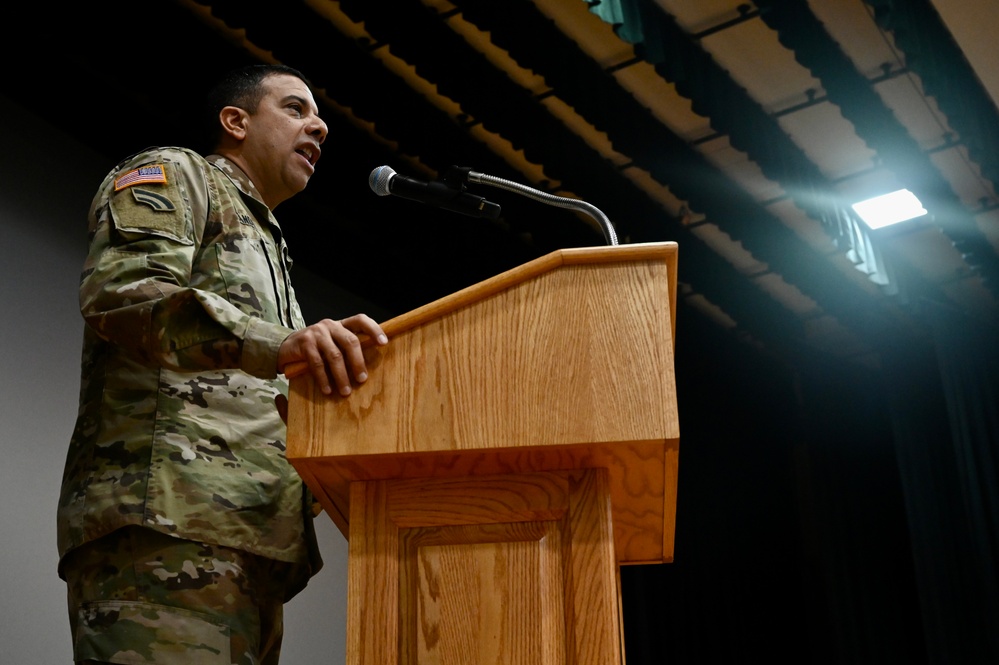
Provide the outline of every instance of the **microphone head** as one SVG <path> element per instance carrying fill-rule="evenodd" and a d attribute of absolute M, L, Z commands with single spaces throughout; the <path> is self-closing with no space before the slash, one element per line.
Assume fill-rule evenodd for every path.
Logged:
<path fill-rule="evenodd" d="M 369 185 L 373 192 L 380 196 L 386 196 L 391 194 L 389 186 L 390 181 L 396 173 L 391 167 L 384 165 L 373 169 L 368 177 Z"/>

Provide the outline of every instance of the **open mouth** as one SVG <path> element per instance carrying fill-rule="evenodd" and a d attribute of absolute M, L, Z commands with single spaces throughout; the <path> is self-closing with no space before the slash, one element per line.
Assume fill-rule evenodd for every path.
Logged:
<path fill-rule="evenodd" d="M 315 166 L 320 154 L 320 149 L 316 146 L 309 145 L 298 148 L 296 152 L 306 158 L 310 165 Z"/>

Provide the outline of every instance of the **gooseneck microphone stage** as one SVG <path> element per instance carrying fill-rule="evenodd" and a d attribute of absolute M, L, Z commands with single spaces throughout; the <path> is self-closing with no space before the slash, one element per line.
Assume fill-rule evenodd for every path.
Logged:
<path fill-rule="evenodd" d="M 618 245 L 619 243 L 615 229 L 609 218 L 600 209 L 585 201 L 555 195 L 535 189 L 525 185 L 497 177 L 477 172 L 461 167 L 451 167 L 453 171 L 452 177 L 462 177 L 462 182 L 469 181 L 488 185 L 523 195 L 536 201 L 556 207 L 573 210 L 584 213 L 596 221 L 600 226 L 608 245 Z"/>
<path fill-rule="evenodd" d="M 433 181 L 427 182 L 400 175 L 388 166 L 381 166 L 374 169 L 369 176 L 369 186 L 378 196 L 394 195 L 473 217 L 497 219 L 502 209 L 499 205 L 465 191 L 463 186 L 454 187 L 442 182 Z"/>
<path fill-rule="evenodd" d="M 379 166 L 369 174 L 369 186 L 378 196 L 394 195 L 475 217 L 497 218 L 500 213 L 500 206 L 466 191 L 466 183 L 473 182 L 488 185 L 523 195 L 536 201 L 557 207 L 575 210 L 586 214 L 598 222 L 608 245 L 618 245 L 617 234 L 608 217 L 596 207 L 582 200 L 553 195 L 515 182 L 473 171 L 467 167 L 451 166 L 440 181 L 426 182 L 400 175 L 388 166 Z"/>

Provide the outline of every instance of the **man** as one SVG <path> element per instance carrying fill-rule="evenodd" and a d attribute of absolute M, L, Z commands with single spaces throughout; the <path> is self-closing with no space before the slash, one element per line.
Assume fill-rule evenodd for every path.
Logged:
<path fill-rule="evenodd" d="M 89 250 L 81 280 L 80 301 L 85 323 L 80 411 L 68 452 L 58 513 L 59 573 L 67 582 L 75 661 L 91 663 L 276 664 L 280 651 L 283 603 L 298 593 L 322 564 L 312 528 L 312 497 L 284 456 L 285 426 L 276 404 L 286 404 L 287 381 L 279 374 L 290 363 L 305 363 L 325 394 L 346 396 L 368 377 L 359 335 L 387 344 L 381 326 L 363 314 L 305 325 L 289 279 L 288 248 L 272 210 L 307 186 L 328 131 L 306 80 L 295 69 L 263 65 L 237 70 L 222 80 L 208 99 L 217 135 L 214 153 L 205 158 L 186 148 L 153 148 L 124 161 L 106 177 L 92 204 L 89 219 Z"/>

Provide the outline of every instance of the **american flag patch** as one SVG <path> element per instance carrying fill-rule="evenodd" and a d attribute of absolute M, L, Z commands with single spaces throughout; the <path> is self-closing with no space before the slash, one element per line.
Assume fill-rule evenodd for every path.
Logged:
<path fill-rule="evenodd" d="M 156 165 L 149 165 L 137 168 L 116 178 L 114 184 L 114 190 L 119 191 L 133 185 L 142 183 L 146 184 L 151 183 L 157 183 L 164 184 L 167 182 L 165 170 L 162 164 Z"/>

